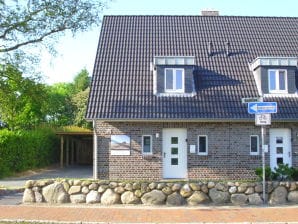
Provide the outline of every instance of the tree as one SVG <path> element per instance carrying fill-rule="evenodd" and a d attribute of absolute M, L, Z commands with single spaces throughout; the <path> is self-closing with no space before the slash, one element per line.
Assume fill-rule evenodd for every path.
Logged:
<path fill-rule="evenodd" d="M 0 39 L 2 43 L 0 47 L 0 52 L 9 52 L 20 48 L 26 45 L 41 42 L 46 38 L 50 37 L 55 38 L 57 35 L 69 30 L 74 34 L 78 31 L 84 31 L 88 29 L 93 25 L 99 25 L 101 13 L 104 6 L 103 2 L 99 0 L 44 0 L 10 1 L 0 0 Z"/>
<path fill-rule="evenodd" d="M 79 93 L 77 92 L 83 91 L 89 87 L 90 83 L 90 81 L 89 72 L 84 67 L 75 77 L 73 83 L 73 92 L 75 93 Z"/>
<path fill-rule="evenodd" d="M 89 94 L 90 88 L 88 88 L 84 90 L 79 92 L 72 97 L 72 104 L 73 104 L 75 108 L 74 113 L 74 117 L 73 124 L 80 127 L 90 128 L 91 127 L 91 123 L 86 121 L 85 118 L 86 111 L 87 107 L 87 103 Z"/>
<path fill-rule="evenodd" d="M 42 110 L 43 104 L 47 98 L 44 85 L 40 83 L 35 79 L 26 77 L 24 77 L 17 67 L 10 65 L 6 65 L 5 67 L 1 66 L 0 85 L 0 120 L 6 124 L 8 128 L 13 130 L 18 129 L 28 129 L 36 125 L 41 123 L 44 119 L 44 115 Z"/>

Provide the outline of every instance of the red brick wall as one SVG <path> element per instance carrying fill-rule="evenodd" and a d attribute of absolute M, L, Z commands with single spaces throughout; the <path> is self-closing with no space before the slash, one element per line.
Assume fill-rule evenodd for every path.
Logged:
<path fill-rule="evenodd" d="M 254 172 L 255 168 L 261 166 L 261 155 L 255 156 L 250 156 L 250 135 L 261 135 L 260 131 L 260 127 L 256 127 L 253 123 L 202 123 L 170 122 L 164 123 L 142 122 L 101 122 L 97 121 L 96 130 L 98 137 L 98 170 L 100 179 L 123 179 L 156 180 L 162 179 L 162 128 L 187 128 L 188 144 L 188 179 L 251 179 L 255 178 Z M 110 155 L 110 137 L 117 134 L 122 134 L 129 135 L 131 139 L 131 156 L 114 156 Z M 292 137 L 293 165 L 298 167 L 298 138 L 295 136 L 298 131 L 298 124 L 290 123 L 280 123 L 270 127 L 287 128 L 291 128 L 292 132 Z M 208 135 L 208 155 L 206 156 L 189 153 L 189 145 L 197 145 L 197 135 Z M 141 152 L 142 135 L 152 135 L 153 155 L 144 157 Z M 269 152 L 266 156 L 267 163 L 269 166 Z M 267 130 L 266 142 L 268 142 L 268 135 L 269 131 Z M 154 135 L 159 132 L 159 139 Z"/>

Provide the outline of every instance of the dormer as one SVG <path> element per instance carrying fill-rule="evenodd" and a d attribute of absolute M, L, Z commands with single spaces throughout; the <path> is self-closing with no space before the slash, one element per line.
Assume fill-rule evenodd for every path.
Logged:
<path fill-rule="evenodd" d="M 249 65 L 250 69 L 253 73 L 260 96 L 272 95 L 273 96 L 297 96 L 296 76 L 297 70 L 297 57 L 258 57 Z"/>
<path fill-rule="evenodd" d="M 171 96 L 186 97 L 190 97 L 195 95 L 194 81 L 193 74 L 195 63 L 195 56 L 155 56 L 153 60 L 152 68 L 153 72 L 153 91 L 154 95 L 159 96 Z"/>

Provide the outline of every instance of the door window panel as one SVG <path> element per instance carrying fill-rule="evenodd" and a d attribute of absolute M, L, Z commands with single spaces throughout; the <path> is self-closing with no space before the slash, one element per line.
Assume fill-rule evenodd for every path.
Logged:
<path fill-rule="evenodd" d="M 277 158 L 277 164 L 283 164 L 283 158 Z"/>
<path fill-rule="evenodd" d="M 172 158 L 171 161 L 171 165 L 178 165 L 178 158 Z"/>
<path fill-rule="evenodd" d="M 282 144 L 283 142 L 283 137 L 276 137 L 276 143 L 278 144 Z"/>
<path fill-rule="evenodd" d="M 276 147 L 276 153 L 279 154 L 283 154 L 283 147 Z"/>
<path fill-rule="evenodd" d="M 178 153 L 178 148 L 171 148 L 171 154 L 173 155 L 177 155 Z"/>
<path fill-rule="evenodd" d="M 178 144 L 178 137 L 171 137 L 171 144 Z"/>

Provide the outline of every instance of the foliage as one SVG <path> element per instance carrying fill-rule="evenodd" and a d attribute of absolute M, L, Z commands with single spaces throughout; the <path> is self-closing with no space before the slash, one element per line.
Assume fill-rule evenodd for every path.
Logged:
<path fill-rule="evenodd" d="M 265 169 L 265 178 L 267 181 L 270 180 L 276 180 L 280 181 L 289 180 L 293 180 L 297 181 L 298 179 L 298 169 L 293 167 L 289 167 L 289 165 L 287 164 L 278 164 L 278 167 L 273 169 L 275 170 L 273 172 L 270 167 L 267 166 Z M 260 167 L 255 170 L 256 175 L 257 175 L 261 180 L 263 176 L 262 173 L 262 168 Z"/>
<path fill-rule="evenodd" d="M 42 112 L 43 104 L 47 98 L 44 85 L 38 82 L 37 78 L 32 78 L 24 77 L 17 67 L 8 64 L 8 65 L 0 67 L 0 105 L 1 103 L 0 112 L 0 120 L 6 124 L 9 128 L 13 130 L 18 129 L 27 129 L 37 125 L 44 120 L 43 111 Z"/>
<path fill-rule="evenodd" d="M 91 130 L 87 128 L 75 126 L 64 126 L 56 128 L 56 131 L 59 132 L 90 132 Z"/>
<path fill-rule="evenodd" d="M 72 84 L 72 90 L 74 94 L 78 93 L 85 90 L 89 87 L 90 83 L 90 79 L 88 71 L 84 68 L 76 75 Z"/>
<path fill-rule="evenodd" d="M 28 45 L 33 45 L 45 41 L 47 46 L 51 49 L 56 39 L 67 31 L 71 31 L 74 34 L 80 31 L 85 31 L 90 29 L 94 25 L 99 25 L 101 21 L 101 15 L 105 2 L 98 0 L 54 0 L 28 0 L 26 1 L 0 1 L 0 38 L 1 44 L 0 49 L 0 53 L 10 52 L 21 48 Z"/>
<path fill-rule="evenodd" d="M 58 155 L 59 141 L 53 130 L 48 128 L 40 128 L 35 130 L 27 131 L 10 131 L 6 129 L 0 131 L 0 177 L 6 176 L 11 174 L 15 172 L 18 172 L 34 168 L 42 167 L 53 163 L 58 161 Z"/>

